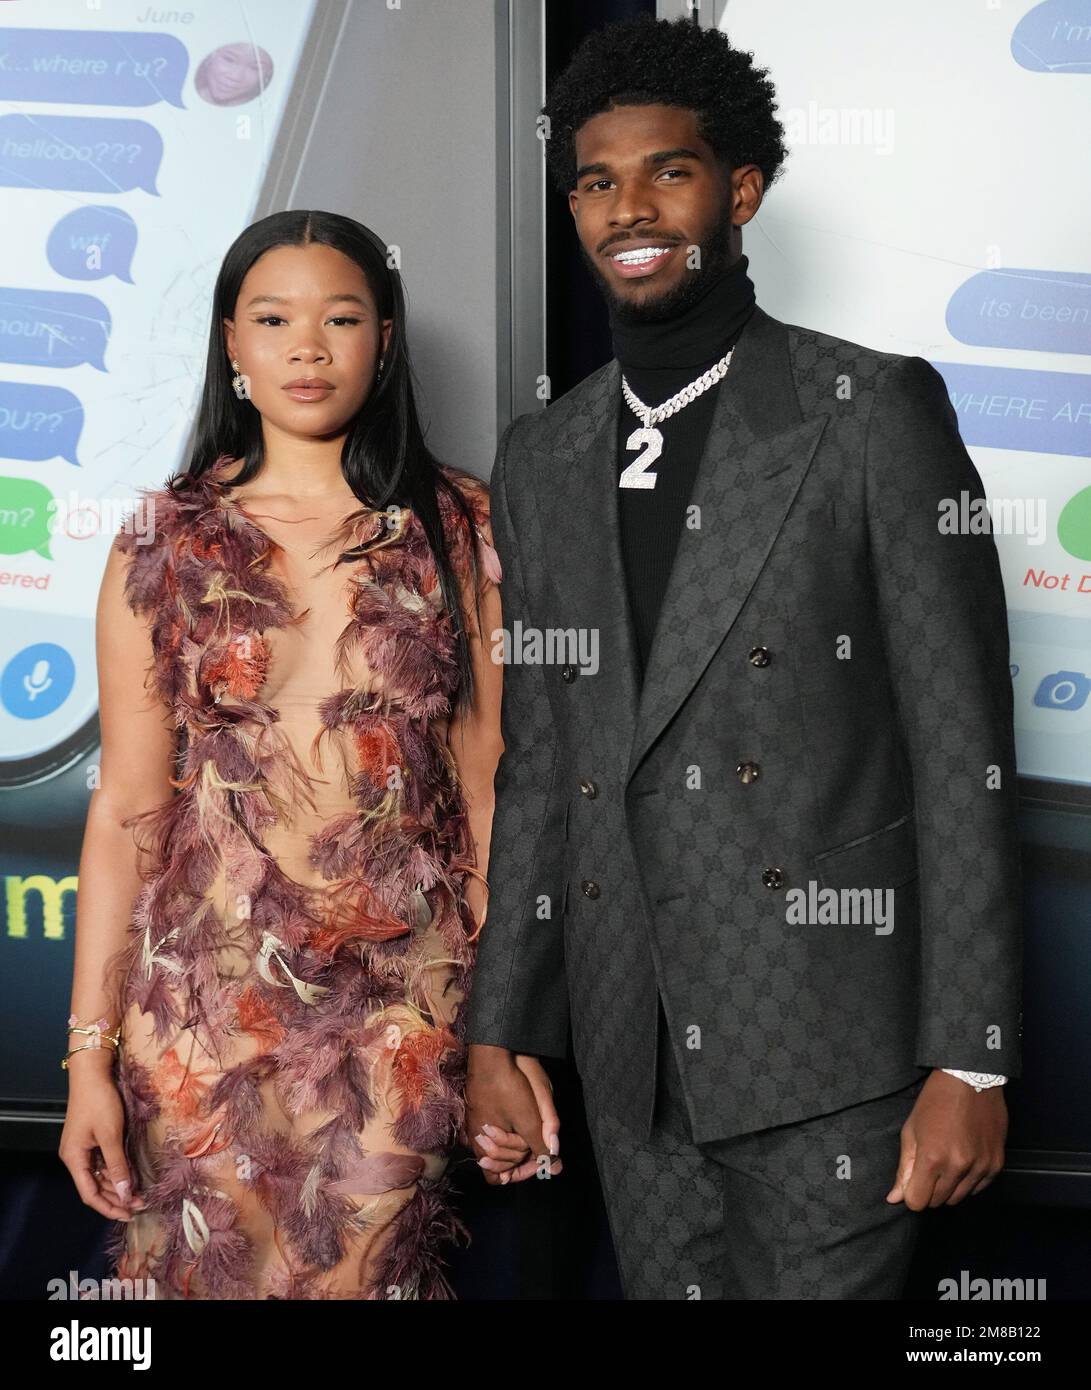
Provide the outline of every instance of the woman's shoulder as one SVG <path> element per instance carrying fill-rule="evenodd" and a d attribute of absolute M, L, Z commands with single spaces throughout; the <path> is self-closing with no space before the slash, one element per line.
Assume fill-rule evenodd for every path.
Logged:
<path fill-rule="evenodd" d="M 467 470 L 451 464 L 439 464 L 440 470 L 467 502 L 473 518 L 473 528 L 483 560 L 487 577 L 496 583 L 500 581 L 502 570 L 492 542 L 490 515 L 490 491 L 488 482 Z M 465 517 L 460 514 L 448 496 L 441 506 L 456 548 L 464 547 L 468 539 Z"/>
<path fill-rule="evenodd" d="M 483 479 L 456 465 L 441 463 L 439 468 L 444 477 L 457 491 L 468 505 L 472 514 L 475 526 L 480 530 L 488 532 L 489 528 L 490 504 L 488 483 Z M 438 489 L 441 511 L 448 525 L 453 525 L 456 531 L 465 531 L 465 519 L 453 498 L 442 487 Z"/>
<path fill-rule="evenodd" d="M 450 483 L 456 487 L 473 507 L 483 506 L 487 514 L 489 498 L 489 485 L 486 480 L 456 465 L 441 463 L 439 466 L 440 470 Z"/>
<path fill-rule="evenodd" d="M 220 480 L 217 472 L 210 469 L 200 476 L 180 471 L 170 475 L 164 483 L 136 487 L 132 492 L 133 503 L 114 541 L 122 548 L 130 548 L 156 540 L 167 540 L 173 531 L 191 522 L 214 503 L 214 494 Z"/>
<path fill-rule="evenodd" d="M 201 521 L 215 503 L 213 476 L 174 473 L 163 484 L 142 486 L 134 490 L 132 504 L 113 540 L 111 549 L 121 556 L 126 569 L 125 594 L 135 611 L 149 611 L 162 601 L 165 582 L 176 566 L 181 550 L 200 547 Z"/>

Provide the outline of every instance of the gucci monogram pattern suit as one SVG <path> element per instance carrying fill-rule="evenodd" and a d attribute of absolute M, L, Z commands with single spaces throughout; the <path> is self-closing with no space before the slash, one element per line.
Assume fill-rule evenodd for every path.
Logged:
<path fill-rule="evenodd" d="M 565 1056 L 569 1026 L 592 1128 L 613 1125 L 637 1141 L 655 1136 L 657 1078 L 674 1075 L 692 1144 L 715 1145 L 916 1088 L 935 1066 L 1020 1075 L 1021 884 L 1006 608 L 996 547 L 989 533 L 943 535 L 937 520 L 942 499 L 985 496 L 939 374 L 923 359 L 883 353 L 777 320 L 756 308 L 718 395 L 642 684 L 638 682 L 617 525 L 616 440 L 621 368 L 612 360 L 548 409 L 520 417 L 503 434 L 491 483 L 493 539 L 502 561 L 505 629 L 594 633 L 598 669 L 580 669 L 579 658 L 507 664 L 489 872 L 490 900 L 467 1017 L 468 1039 L 538 1055 Z M 809 889 L 890 890 L 894 929 L 880 931 L 866 921 L 793 922 L 788 894 Z M 661 997 L 670 1038 L 656 1027 Z"/>

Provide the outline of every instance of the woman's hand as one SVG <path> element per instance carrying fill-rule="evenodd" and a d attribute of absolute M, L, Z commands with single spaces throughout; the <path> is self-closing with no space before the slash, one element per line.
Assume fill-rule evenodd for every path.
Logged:
<path fill-rule="evenodd" d="M 543 1149 L 541 1154 L 532 1154 L 510 1174 L 510 1181 L 520 1181 L 538 1174 L 544 1154 L 549 1154 L 551 1158 L 548 1171 L 550 1176 L 558 1175 L 563 1169 L 559 1154 L 559 1118 L 553 1099 L 553 1088 L 547 1073 L 537 1057 L 525 1054 L 515 1054 L 515 1065 L 524 1074 L 533 1092 L 541 1123 Z"/>
<path fill-rule="evenodd" d="M 550 1177 L 563 1171 L 557 1154 L 559 1122 L 552 1100 L 552 1087 L 538 1058 L 512 1053 L 505 1048 L 474 1044 L 470 1045 L 467 1084 L 467 1132 L 475 1135 L 470 1150 L 480 1154 L 479 1163 L 490 1185 L 503 1185 L 537 1175 L 544 1154 L 553 1153 L 549 1166 Z"/>
<path fill-rule="evenodd" d="M 88 1049 L 69 1058 L 69 1098 L 58 1154 L 69 1171 L 83 1201 L 105 1217 L 127 1221 L 146 1206 L 144 1198 L 131 1194 L 132 1180 L 123 1150 L 124 1110 L 120 1094 L 112 1075 L 112 1050 Z"/>

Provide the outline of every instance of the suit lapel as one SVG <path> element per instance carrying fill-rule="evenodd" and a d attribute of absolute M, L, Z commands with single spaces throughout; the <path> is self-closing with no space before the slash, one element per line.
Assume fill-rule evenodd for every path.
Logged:
<path fill-rule="evenodd" d="M 566 627 L 597 635 L 598 673 L 579 678 L 596 682 L 596 704 L 604 713 L 603 723 L 615 750 L 615 764 L 624 764 L 635 725 L 639 691 L 637 653 L 618 525 L 616 493 L 617 418 L 621 400 L 620 367 L 614 359 L 588 380 L 585 402 L 568 416 L 552 443 L 549 465 L 535 472 L 547 489 L 539 490 L 538 508 L 549 557 L 549 570 L 560 599 L 559 613 Z"/>
<path fill-rule="evenodd" d="M 720 385 L 714 416 L 698 467 L 687 516 L 699 518 L 699 526 L 683 525 L 641 686 L 620 538 L 617 491 L 617 420 L 621 402 L 620 367 L 614 359 L 589 380 L 585 400 L 572 411 L 552 441 L 553 467 L 535 471 L 548 490 L 539 493 L 538 506 L 565 625 L 598 633 L 600 706 L 627 782 L 689 694 L 734 623 L 768 555 L 817 448 L 827 417 L 802 418 L 791 374 L 785 325 L 756 308 L 736 347 L 727 376 Z M 670 467 L 666 455 L 657 467 Z"/>
<path fill-rule="evenodd" d="M 740 338 L 719 394 L 686 514 L 699 520 L 699 526 L 683 526 L 648 657 L 627 770 L 627 782 L 695 685 L 736 620 L 773 545 L 814 454 L 828 416 L 803 419 L 792 379 L 785 325 L 756 309 Z"/>

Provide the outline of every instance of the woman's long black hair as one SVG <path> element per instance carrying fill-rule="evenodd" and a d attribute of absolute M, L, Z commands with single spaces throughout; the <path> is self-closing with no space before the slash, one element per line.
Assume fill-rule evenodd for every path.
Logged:
<path fill-rule="evenodd" d="M 406 332 L 406 302 L 400 274 L 390 266 L 387 245 L 369 228 L 345 216 L 323 211 L 294 210 L 275 213 L 248 226 L 227 250 L 214 290 L 205 376 L 187 470 L 171 479 L 170 486 L 184 486 L 184 478 L 202 476 L 222 454 L 245 461 L 232 483 L 246 483 L 259 473 L 264 459 L 261 415 L 248 399 L 239 400 L 232 389 L 223 318 L 233 319 L 243 279 L 260 256 L 273 248 L 318 243 L 337 249 L 361 268 L 372 291 L 381 320 L 393 320 L 379 381 L 349 425 L 340 460 L 347 485 L 365 507 L 377 510 L 396 505 L 409 508 L 420 521 L 430 545 L 444 602 L 455 626 L 459 677 L 456 707 L 468 709 L 473 696 L 473 671 L 459 584 L 449 556 L 437 498 L 437 488 L 447 491 L 469 526 L 473 593 L 477 594 L 478 574 L 473 512 L 461 493 L 441 472 L 439 462 L 425 444 L 416 407 Z M 357 559 L 358 552 L 346 551 L 337 562 Z"/>

